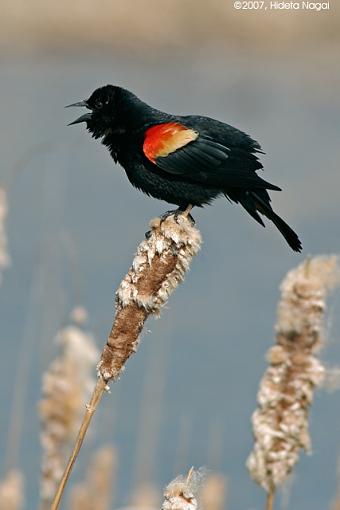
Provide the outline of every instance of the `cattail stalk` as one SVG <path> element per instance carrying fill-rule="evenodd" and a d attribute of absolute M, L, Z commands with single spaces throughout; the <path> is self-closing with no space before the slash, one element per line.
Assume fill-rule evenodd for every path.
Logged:
<path fill-rule="evenodd" d="M 271 487 L 267 492 L 266 501 L 266 505 L 265 510 L 273 510 L 274 506 L 275 492 L 275 488 Z"/>
<path fill-rule="evenodd" d="M 267 510 L 272 510 L 276 488 L 285 482 L 298 460 L 300 449 L 310 451 L 311 443 L 308 428 L 308 414 L 313 398 L 314 389 L 323 382 L 325 370 L 317 355 L 325 340 L 324 327 L 324 318 L 327 293 L 339 283 L 339 270 L 336 257 L 317 257 L 306 261 L 288 273 L 281 285 L 281 300 L 278 307 L 278 316 L 276 328 L 276 345 L 269 350 L 267 356 L 269 365 L 261 381 L 258 396 L 258 407 L 252 418 L 255 444 L 246 464 L 253 479 L 267 491 Z"/>
<path fill-rule="evenodd" d="M 176 220 L 171 216 L 162 222 L 158 218 L 151 223 L 151 230 L 138 248 L 131 267 L 116 292 L 116 314 L 107 343 L 104 348 L 98 367 L 99 377 L 90 402 L 87 408 L 77 439 L 53 501 L 51 510 L 57 510 L 59 506 L 64 489 L 94 413 L 101 399 L 109 381 L 116 381 L 122 372 L 129 357 L 137 350 L 140 334 L 147 318 L 151 315 L 159 316 L 161 308 L 167 301 L 170 295 L 183 279 L 193 257 L 199 250 L 201 243 L 200 233 L 192 224 L 187 215 L 180 215 Z"/>

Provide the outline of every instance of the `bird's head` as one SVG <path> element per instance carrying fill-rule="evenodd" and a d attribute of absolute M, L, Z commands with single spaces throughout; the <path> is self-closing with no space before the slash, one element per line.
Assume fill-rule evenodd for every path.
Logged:
<path fill-rule="evenodd" d="M 68 105 L 67 107 L 84 107 L 91 111 L 82 115 L 68 125 L 72 125 L 82 123 L 86 123 L 88 129 L 96 139 L 97 138 L 107 135 L 114 127 L 117 121 L 117 107 L 119 100 L 119 87 L 111 85 L 107 85 L 100 88 L 96 89 L 88 99 Z"/>

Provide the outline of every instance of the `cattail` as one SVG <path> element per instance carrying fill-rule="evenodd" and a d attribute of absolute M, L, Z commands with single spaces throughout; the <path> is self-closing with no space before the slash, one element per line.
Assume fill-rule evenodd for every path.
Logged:
<path fill-rule="evenodd" d="M 42 509 L 48 508 L 60 480 L 67 455 L 67 449 L 74 438 L 79 425 L 85 404 L 94 383 L 93 372 L 98 354 L 92 337 L 75 325 L 71 325 L 60 331 L 56 338 L 61 350 L 60 354 L 52 363 L 43 378 L 43 398 L 39 406 L 42 430 L 41 439 L 43 450 L 41 486 L 40 492 Z"/>
<path fill-rule="evenodd" d="M 204 475 L 202 471 L 191 468 L 187 476 L 180 475 L 168 484 L 164 492 L 164 500 L 162 506 L 162 510 L 197 510 L 199 506 L 198 501 L 198 497 Z"/>
<path fill-rule="evenodd" d="M 197 229 L 192 225 L 190 220 L 181 215 L 176 221 L 171 216 L 161 223 L 158 217 L 150 223 L 152 228 L 147 239 L 140 244 L 130 269 L 118 288 L 116 295 L 116 317 L 107 344 L 104 349 L 99 367 L 100 372 L 104 380 L 117 379 L 123 369 L 128 358 L 137 350 L 140 333 L 147 318 L 152 314 L 159 316 L 161 308 L 166 302 L 179 283 L 183 280 L 185 273 L 188 269 L 192 258 L 199 250 L 201 243 L 201 238 Z"/>
<path fill-rule="evenodd" d="M 285 481 L 298 460 L 300 449 L 311 450 L 311 443 L 308 428 L 308 412 L 312 402 L 314 389 L 322 383 L 325 371 L 320 361 L 316 356 L 325 339 L 324 328 L 325 301 L 329 290 L 339 284 L 339 271 L 336 257 L 317 257 L 306 261 L 288 273 L 281 285 L 281 300 L 278 307 L 278 316 L 276 328 L 276 345 L 269 350 L 267 356 L 269 365 L 260 384 L 258 396 L 258 407 L 252 418 L 255 446 L 246 463 L 253 479 L 268 492 L 267 509 L 272 508 L 275 489 Z"/>
<path fill-rule="evenodd" d="M 10 262 L 10 258 L 8 253 L 7 244 L 7 238 L 6 234 L 5 225 L 8 209 L 6 193 L 4 189 L 0 187 L 0 284 L 1 282 L 1 272 L 9 266 Z"/>
<path fill-rule="evenodd" d="M 189 218 L 182 214 L 176 219 L 170 216 L 162 222 L 157 218 L 151 222 L 151 231 L 146 235 L 146 239 L 139 245 L 131 267 L 118 289 L 116 295 L 116 314 L 107 343 L 103 351 L 99 365 L 99 377 L 86 411 L 72 452 L 52 503 L 51 510 L 56 510 L 59 506 L 64 489 L 94 413 L 110 380 L 117 380 L 124 368 L 127 360 L 137 349 L 140 334 L 147 318 L 152 314 L 159 315 L 161 308 L 167 301 L 170 295 L 183 279 L 193 257 L 199 250 L 201 243 L 201 237 L 199 232 L 192 224 Z"/>
<path fill-rule="evenodd" d="M 96 451 L 90 463 L 84 483 L 78 484 L 72 489 L 70 499 L 69 510 L 111 510 L 112 506 L 112 495 L 115 485 L 117 465 L 117 452 L 112 446 L 106 446 Z"/>
<path fill-rule="evenodd" d="M 200 497 L 201 502 L 201 506 L 203 510 L 224 510 L 226 507 L 227 483 L 226 477 L 220 473 L 214 472 L 206 476 L 204 483 L 202 486 Z"/>
<path fill-rule="evenodd" d="M 7 472 L 6 477 L 0 481 L 0 510 L 20 510 L 23 506 L 24 495 L 23 494 L 23 477 L 20 471 L 14 469 Z"/>

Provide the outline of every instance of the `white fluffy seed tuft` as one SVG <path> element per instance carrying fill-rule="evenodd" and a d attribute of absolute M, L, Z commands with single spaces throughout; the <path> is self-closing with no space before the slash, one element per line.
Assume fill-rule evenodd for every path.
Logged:
<path fill-rule="evenodd" d="M 311 443 L 308 427 L 308 414 L 313 398 L 315 388 L 321 385 L 325 376 L 325 369 L 316 355 L 324 342 L 324 316 L 327 293 L 340 282 L 340 273 L 336 257 L 316 257 L 305 262 L 288 273 L 281 285 L 281 300 L 278 307 L 278 316 L 276 328 L 276 345 L 270 348 L 267 355 L 269 365 L 261 381 L 258 396 L 258 407 L 254 413 L 252 419 L 255 444 L 246 464 L 253 479 L 267 491 L 271 492 L 285 481 L 298 460 L 300 449 L 310 451 Z"/>

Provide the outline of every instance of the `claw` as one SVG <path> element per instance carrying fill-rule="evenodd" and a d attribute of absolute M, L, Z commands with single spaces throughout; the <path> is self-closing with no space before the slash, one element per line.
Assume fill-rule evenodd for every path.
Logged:
<path fill-rule="evenodd" d="M 191 214 L 189 213 L 187 216 L 187 217 L 190 221 L 193 227 L 195 224 L 195 220 Z"/>
<path fill-rule="evenodd" d="M 177 221 L 178 216 L 182 211 L 181 209 L 178 209 L 174 210 L 170 210 L 166 212 L 160 217 L 161 223 L 163 223 L 168 217 L 173 216 L 175 217 L 173 218 Z"/>
<path fill-rule="evenodd" d="M 194 224 L 195 226 L 195 221 L 191 214 L 189 212 L 191 209 L 185 209 L 185 210 L 179 207 L 178 209 L 165 212 L 161 217 L 161 223 L 162 223 L 170 216 L 174 216 L 175 221 L 177 222 L 179 216 L 183 216 L 189 219 L 193 226 Z"/>

